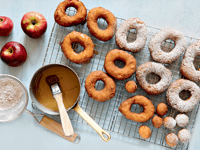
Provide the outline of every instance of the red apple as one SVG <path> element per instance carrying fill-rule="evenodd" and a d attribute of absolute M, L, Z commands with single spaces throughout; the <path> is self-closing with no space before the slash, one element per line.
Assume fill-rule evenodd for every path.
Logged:
<path fill-rule="evenodd" d="M 9 18 L 5 16 L 0 16 L 0 36 L 8 36 L 11 32 L 13 28 L 13 21 Z"/>
<path fill-rule="evenodd" d="M 22 30 L 29 36 L 33 38 L 38 38 L 45 33 L 45 32 L 47 28 L 47 22 L 44 16 L 41 14 L 37 12 L 28 12 L 22 17 L 21 24 Z"/>
<path fill-rule="evenodd" d="M 2 47 L 0 54 L 2 61 L 6 63 L 8 65 L 14 67 L 16 67 L 22 64 L 26 61 L 27 57 L 27 53 L 25 47 L 21 44 L 17 42 L 11 41 L 7 43 Z"/>

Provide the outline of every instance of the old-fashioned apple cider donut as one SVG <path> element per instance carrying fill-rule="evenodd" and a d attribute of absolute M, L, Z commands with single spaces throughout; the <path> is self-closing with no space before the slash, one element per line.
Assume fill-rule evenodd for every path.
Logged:
<path fill-rule="evenodd" d="M 87 19 L 87 26 L 91 35 L 95 36 L 98 39 L 103 41 L 107 41 L 111 39 L 115 33 L 116 31 L 117 24 L 116 17 L 108 10 L 104 8 L 100 7 L 94 7 L 96 8 L 91 9 L 88 14 Z M 105 30 L 101 30 L 98 26 L 97 21 L 100 18 L 102 18 L 106 20 L 107 24 L 107 28 Z"/>
<path fill-rule="evenodd" d="M 170 106 L 178 111 L 183 112 L 188 112 L 192 110 L 198 103 L 200 99 L 200 90 L 199 86 L 195 83 L 189 80 L 183 79 L 179 79 L 175 81 L 169 86 L 169 87 L 166 94 L 169 105 L 172 105 Z M 182 100 L 179 96 L 179 93 L 183 90 L 188 90 L 190 92 L 191 96 L 186 100 Z"/>
<path fill-rule="evenodd" d="M 139 95 L 132 97 L 128 99 L 121 103 L 120 108 L 119 106 L 119 111 L 128 119 L 138 122 L 145 122 L 152 118 L 154 114 L 155 110 L 155 108 L 153 104 L 150 100 L 143 96 Z M 134 104 L 138 104 L 142 106 L 143 108 L 143 112 L 139 113 L 137 113 L 131 112 L 131 106 Z"/>
<path fill-rule="evenodd" d="M 200 71 L 195 69 L 194 63 L 193 63 L 196 56 L 200 55 L 200 41 L 198 41 L 194 43 L 189 46 L 186 50 L 182 61 L 180 70 L 183 75 L 187 78 L 193 81 L 200 81 Z"/>
<path fill-rule="evenodd" d="M 152 95 L 156 95 L 161 93 L 165 91 L 171 83 L 172 79 L 172 72 L 163 65 L 159 63 L 152 62 L 148 62 L 139 66 L 136 71 L 136 78 L 139 84 L 148 94 Z M 151 73 L 154 73 L 160 76 L 160 81 L 155 84 L 151 84 L 146 81 L 146 76 Z"/>
<path fill-rule="evenodd" d="M 90 97 L 96 100 L 96 101 L 103 102 L 112 98 L 113 97 L 114 97 L 116 90 L 116 86 L 114 80 L 107 75 L 107 74 L 102 71 L 95 71 L 91 73 L 87 76 L 87 77 L 85 81 L 85 87 L 87 92 L 89 96 Z M 99 80 L 103 81 L 105 85 L 105 87 L 101 90 L 99 91 L 95 89 L 95 85 L 98 80 L 99 82 Z"/>
<path fill-rule="evenodd" d="M 87 61 L 91 58 L 93 57 L 94 50 L 94 46 L 93 42 L 90 37 L 85 34 L 83 34 L 79 32 L 73 31 L 66 36 L 61 44 L 61 47 L 64 54 L 68 59 L 75 63 L 83 63 Z M 79 53 L 76 53 L 72 48 L 72 44 L 77 42 L 81 44 L 84 48 L 84 50 Z"/>
<path fill-rule="evenodd" d="M 145 45 L 147 40 L 147 30 L 146 26 L 144 22 L 137 18 L 131 18 L 127 20 L 117 29 L 117 31 L 115 36 L 116 44 L 117 44 L 119 48 L 127 50 L 133 52 L 137 52 L 144 48 Z M 137 33 L 136 40 L 133 42 L 128 42 L 127 39 L 128 31 L 130 31 L 130 29 L 135 29 Z"/>
<path fill-rule="evenodd" d="M 119 80 L 122 80 L 128 78 L 135 72 L 136 68 L 136 61 L 134 57 L 130 54 L 122 50 L 115 49 L 110 51 L 106 55 L 104 63 L 104 67 L 107 73 L 111 75 L 113 77 Z M 117 60 L 120 60 L 124 62 L 125 64 L 126 65 L 122 68 L 117 67 L 115 64 L 116 59 Z"/>
<path fill-rule="evenodd" d="M 56 22 L 60 25 L 66 27 L 79 24 L 85 21 L 86 20 L 87 10 L 85 6 L 81 1 L 77 0 L 65 0 L 59 4 L 56 9 L 54 15 L 55 22 Z M 77 10 L 75 15 L 71 16 L 68 16 L 65 11 L 69 7 L 73 7 Z"/>
<path fill-rule="evenodd" d="M 169 28 L 165 28 L 167 29 L 164 29 L 159 32 L 150 40 L 149 45 L 149 49 L 152 59 L 161 63 L 166 63 L 170 64 L 171 63 L 175 60 L 179 58 L 184 51 L 187 45 L 186 40 L 186 39 L 183 34 L 179 31 L 174 29 Z M 161 49 L 161 45 L 163 41 L 168 40 L 166 39 L 170 39 L 174 41 L 175 45 L 175 47 L 169 52 L 165 52 Z"/>

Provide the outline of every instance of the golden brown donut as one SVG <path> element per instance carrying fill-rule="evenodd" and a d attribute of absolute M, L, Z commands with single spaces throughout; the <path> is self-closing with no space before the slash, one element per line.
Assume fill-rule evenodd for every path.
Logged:
<path fill-rule="evenodd" d="M 105 58 L 104 67 L 107 73 L 114 77 L 115 78 L 119 80 L 122 80 L 128 78 L 135 72 L 136 68 L 136 61 L 134 57 L 130 54 L 122 50 L 115 49 L 108 52 Z M 124 62 L 125 62 L 125 66 L 122 68 L 117 67 L 115 64 L 116 59 L 117 60 L 120 60 Z"/>
<path fill-rule="evenodd" d="M 66 0 L 62 2 L 57 6 L 57 7 L 55 11 L 54 16 L 55 22 L 56 22 L 60 25 L 66 27 L 79 24 L 86 20 L 87 10 L 85 6 L 81 1 L 77 0 Z M 66 9 L 69 7 L 74 7 L 77 11 L 75 15 L 71 16 L 68 16 L 66 13 Z"/>
<path fill-rule="evenodd" d="M 101 7 L 96 7 L 92 9 L 91 9 L 88 14 L 87 19 L 87 26 L 91 35 L 95 36 L 98 39 L 103 41 L 107 41 L 111 39 L 115 33 L 116 32 L 117 22 L 116 17 L 108 10 Z M 102 18 L 106 20 L 107 24 L 108 24 L 106 29 L 105 30 L 101 30 L 98 26 L 97 22 L 98 18 Z"/>
<path fill-rule="evenodd" d="M 127 81 L 125 85 L 125 89 L 130 93 L 134 93 L 136 91 L 137 87 L 136 83 L 133 81 Z"/>
<path fill-rule="evenodd" d="M 96 101 L 103 102 L 112 98 L 113 97 L 114 97 L 116 91 L 116 87 L 115 83 L 112 78 L 110 78 L 107 74 L 102 71 L 95 71 L 91 73 L 87 76 L 87 77 L 85 81 L 85 87 L 87 92 L 89 96 L 90 97 L 96 100 Z M 103 89 L 99 91 L 95 89 L 95 85 L 98 80 L 102 80 L 103 81 L 105 85 L 104 89 Z"/>
<path fill-rule="evenodd" d="M 145 122 L 152 118 L 154 114 L 155 110 L 155 108 L 151 101 L 145 97 L 140 95 L 138 95 L 133 97 L 132 97 L 128 99 L 121 103 L 120 108 L 119 106 L 119 111 L 128 119 L 138 122 Z M 143 108 L 143 112 L 139 113 L 135 113 L 130 111 L 131 107 L 134 104 L 138 104 L 142 106 Z"/>
<path fill-rule="evenodd" d="M 157 106 L 156 111 L 159 116 L 163 116 L 167 113 L 168 109 L 167 105 L 164 103 L 159 103 Z"/>
<path fill-rule="evenodd" d="M 168 134 L 167 134 L 165 138 L 166 144 L 172 147 L 176 146 L 178 143 L 178 138 L 176 134 L 172 133 Z"/>
<path fill-rule="evenodd" d="M 158 116 L 154 116 L 152 120 L 152 123 L 154 127 L 159 128 L 161 127 L 163 123 L 163 119 L 162 118 Z"/>
<path fill-rule="evenodd" d="M 151 135 L 151 130 L 148 126 L 142 125 L 141 127 L 140 125 L 139 132 L 140 136 L 145 139 L 148 139 Z"/>
<path fill-rule="evenodd" d="M 73 31 L 66 36 L 61 44 L 61 47 L 64 54 L 68 59 L 75 63 L 83 63 L 87 61 L 91 58 L 93 57 L 94 49 L 94 45 L 90 37 L 85 34 L 83 34 L 79 32 Z M 76 53 L 72 48 L 72 44 L 74 43 L 77 42 L 81 44 L 84 48 L 84 50 L 79 53 Z"/>

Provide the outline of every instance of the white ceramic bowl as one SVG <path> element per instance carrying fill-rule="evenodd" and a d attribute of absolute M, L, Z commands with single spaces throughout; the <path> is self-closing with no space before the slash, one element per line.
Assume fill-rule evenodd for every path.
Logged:
<path fill-rule="evenodd" d="M 24 111 L 28 103 L 28 94 L 26 89 L 22 82 L 17 78 L 11 75 L 4 74 L 0 74 L 0 79 L 12 79 L 16 81 L 21 87 L 23 91 L 23 95 L 21 99 L 18 103 L 18 104 L 11 108 L 12 109 L 4 110 L 0 110 L 0 122 L 4 122 L 11 121 L 19 117 Z"/>

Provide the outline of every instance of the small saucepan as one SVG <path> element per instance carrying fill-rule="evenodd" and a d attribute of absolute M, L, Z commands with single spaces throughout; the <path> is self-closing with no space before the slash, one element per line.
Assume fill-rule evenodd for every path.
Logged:
<path fill-rule="evenodd" d="M 36 106 L 37 107 L 42 111 L 48 114 L 53 115 L 59 115 L 59 111 L 52 109 L 53 108 L 57 107 L 55 101 L 55 106 L 51 106 L 54 105 L 53 101 L 52 99 L 52 103 L 49 102 L 52 95 L 49 86 L 49 91 L 47 90 L 41 91 L 40 96 L 37 95 L 37 90 L 39 91 L 41 87 L 45 89 L 47 85 L 44 81 L 46 77 L 46 76 L 50 75 L 54 75 L 54 74 L 58 76 L 60 82 L 59 82 L 61 90 L 63 94 L 63 100 L 64 102 L 67 98 L 66 103 L 70 104 L 69 106 L 65 107 L 67 112 L 68 111 L 72 109 L 75 111 L 90 125 L 101 137 L 106 142 L 110 140 L 110 134 L 103 130 L 86 112 L 82 110 L 82 108 L 78 105 L 80 90 L 81 85 L 79 77 L 75 71 L 71 68 L 68 66 L 60 64 L 48 64 L 38 69 L 31 79 L 30 88 L 29 86 L 29 91 L 31 99 Z M 77 93 L 75 94 L 70 94 L 73 95 L 71 99 L 67 99 L 69 95 L 64 93 L 66 88 L 69 88 L 69 90 L 77 91 Z M 47 96 L 46 99 L 47 99 L 42 105 L 42 98 L 45 94 Z M 70 85 L 75 83 L 77 80 L 77 86 L 73 88 L 74 87 L 70 87 Z M 49 104 L 49 107 L 44 106 Z M 69 80 L 69 82 L 66 81 Z M 46 93 L 50 92 L 49 93 L 49 94 Z M 107 137 L 104 136 L 106 135 Z"/>

